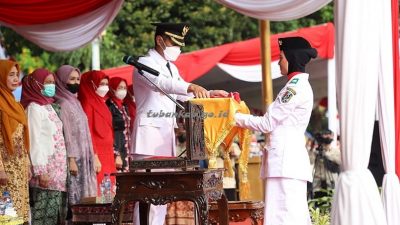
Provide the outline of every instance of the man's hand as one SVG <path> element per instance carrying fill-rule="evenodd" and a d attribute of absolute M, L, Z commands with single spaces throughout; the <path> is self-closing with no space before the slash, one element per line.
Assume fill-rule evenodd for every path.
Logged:
<path fill-rule="evenodd" d="M 101 164 L 99 159 L 97 155 L 97 153 L 94 158 L 94 162 L 95 172 L 98 173 L 101 171 Z"/>
<path fill-rule="evenodd" d="M 211 90 L 210 92 L 210 96 L 213 97 L 228 97 L 229 93 L 223 90 Z"/>
<path fill-rule="evenodd" d="M 7 185 L 8 181 L 8 177 L 5 171 L 0 171 L 0 185 L 3 186 Z"/>
<path fill-rule="evenodd" d="M 39 177 L 38 175 L 39 181 L 39 186 L 43 188 L 47 188 L 49 184 L 49 179 L 48 175 L 40 175 Z"/>
<path fill-rule="evenodd" d="M 210 96 L 209 92 L 204 88 L 198 85 L 194 84 L 190 84 L 188 88 L 188 92 L 192 92 L 196 98 L 209 98 Z"/>
<path fill-rule="evenodd" d="M 120 154 L 119 156 L 118 154 L 115 158 L 115 165 L 117 169 L 121 169 L 123 164 Z"/>
<path fill-rule="evenodd" d="M 69 158 L 69 168 L 71 175 L 76 176 L 78 175 L 78 169 L 75 158 Z"/>

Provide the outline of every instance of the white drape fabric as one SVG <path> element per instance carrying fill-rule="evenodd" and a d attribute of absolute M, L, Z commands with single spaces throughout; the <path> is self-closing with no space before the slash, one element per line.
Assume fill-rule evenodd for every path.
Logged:
<path fill-rule="evenodd" d="M 261 82 L 262 80 L 262 68 L 261 64 L 255 65 L 233 65 L 221 63 L 218 63 L 217 66 L 231 76 L 237 79 L 248 82 Z M 272 79 L 275 79 L 281 77 L 282 75 L 279 68 L 278 61 L 272 61 L 271 64 L 271 75 Z"/>
<path fill-rule="evenodd" d="M 358 0 L 348 1 L 339 0 L 335 1 L 336 35 L 337 79 L 338 91 L 339 111 L 341 126 L 342 171 L 337 182 L 332 208 L 331 225 L 387 225 L 383 206 L 376 183 L 368 168 L 375 114 L 375 106 L 378 90 L 378 75 L 380 68 L 380 47 L 383 41 L 392 42 L 379 32 L 384 12 L 381 1 L 369 0 Z"/>
<path fill-rule="evenodd" d="M 240 13 L 254 18 L 266 20 L 279 21 L 284 21 L 288 20 L 297 19 L 308 15 L 318 10 L 333 0 L 267 0 L 269 1 L 261 0 L 214 0 L 219 3 Z"/>
<path fill-rule="evenodd" d="M 394 105 L 394 89 L 393 64 L 391 14 L 391 2 L 389 1 L 382 1 L 382 22 L 377 33 L 379 33 L 386 39 L 381 39 L 380 44 L 380 60 L 378 104 L 379 124 L 380 137 L 382 149 L 382 155 L 383 163 L 386 173 L 383 179 L 381 195 L 388 225 L 396 225 L 400 224 L 400 187 L 399 180 L 395 172 L 395 128 Z"/>
<path fill-rule="evenodd" d="M 81 47 L 87 44 L 100 35 L 113 20 L 122 6 L 123 0 L 115 0 L 95 10 L 85 14 L 69 19 L 47 24 L 24 26 L 15 26 L 7 24 L 2 25 L 9 27 L 27 39 L 44 49 L 51 51 L 70 51 Z"/>

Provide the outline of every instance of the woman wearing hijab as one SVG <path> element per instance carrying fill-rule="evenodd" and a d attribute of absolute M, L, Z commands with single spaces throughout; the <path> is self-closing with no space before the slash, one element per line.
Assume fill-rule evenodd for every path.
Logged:
<path fill-rule="evenodd" d="M 131 127 L 131 120 L 129 112 L 128 105 L 124 101 L 127 95 L 127 84 L 126 80 L 119 77 L 112 77 L 109 83 L 110 89 L 109 94 L 109 98 L 106 103 L 110 111 L 112 116 L 112 120 L 114 136 L 114 148 L 115 162 L 117 169 L 125 172 L 129 171 L 128 158 L 128 150 L 130 149 Z"/>
<path fill-rule="evenodd" d="M 67 173 L 66 154 L 65 144 L 63 134 L 63 125 L 57 113 L 59 109 L 58 105 L 54 104 L 55 86 L 55 78 L 53 74 L 45 69 L 37 69 L 32 73 L 25 77 L 22 82 L 22 94 L 21 103 L 25 108 L 27 114 L 28 120 L 30 140 L 30 155 L 32 163 L 33 173 L 33 177 L 30 182 L 32 205 L 31 209 L 33 225 L 52 224 L 61 224 L 64 219 L 65 212 L 64 209 Z"/>
<path fill-rule="evenodd" d="M 17 102 L 12 93 L 19 85 L 19 77 L 20 71 L 19 66 L 16 62 L 8 60 L 0 60 L 0 195 L 5 191 L 9 192 L 13 201 L 18 216 L 22 217 L 24 222 L 27 223 L 29 218 L 29 196 L 28 185 L 30 173 L 29 146 L 29 137 L 28 122 L 22 105 Z"/>
<path fill-rule="evenodd" d="M 130 86 L 129 84 L 127 91 L 127 95 L 125 99 L 124 98 L 124 103 L 127 105 L 129 114 L 131 119 L 130 126 L 131 131 L 130 132 L 132 133 L 133 126 L 136 115 L 136 105 L 134 97 L 133 88 L 132 83 Z"/>
<path fill-rule="evenodd" d="M 88 197 L 97 196 L 97 185 L 95 168 L 94 163 L 94 154 L 87 117 L 77 97 L 77 93 L 79 89 L 80 77 L 80 70 L 69 65 L 63 65 L 56 71 L 56 93 L 55 98 L 57 103 L 60 104 L 61 108 L 60 118 L 63 122 L 64 134 L 70 173 L 68 181 L 68 196 L 69 204 L 71 205 L 79 203 L 82 198 Z"/>
<path fill-rule="evenodd" d="M 113 139 L 112 116 L 105 102 L 106 100 L 106 96 L 109 90 L 108 83 L 108 78 L 102 71 L 89 71 L 81 75 L 81 82 L 79 87 L 78 98 L 87 117 L 93 144 L 93 147 L 95 155 L 95 165 L 98 171 L 97 178 L 98 185 L 102 182 L 104 175 L 116 172 L 113 150 Z M 114 179 L 112 179 L 115 185 Z"/>
<path fill-rule="evenodd" d="M 265 210 L 264 213 L 264 225 L 290 225 L 294 224 L 303 225 L 311 225 L 307 202 L 307 181 L 312 181 L 310 162 L 305 143 L 305 133 L 310 117 L 313 105 L 313 92 L 310 84 L 308 80 L 309 74 L 305 73 L 305 66 L 311 59 L 317 57 L 317 51 L 310 45 L 308 41 L 300 37 L 279 38 L 279 45 L 281 50 L 279 63 L 281 74 L 288 76 L 288 81 L 285 86 L 279 93 L 275 101 L 270 104 L 265 115 L 261 117 L 236 113 L 235 118 L 237 126 L 247 128 L 269 134 L 269 141 L 266 145 L 265 149 L 268 154 L 264 154 L 263 162 L 261 170 L 261 176 L 266 180 Z"/>

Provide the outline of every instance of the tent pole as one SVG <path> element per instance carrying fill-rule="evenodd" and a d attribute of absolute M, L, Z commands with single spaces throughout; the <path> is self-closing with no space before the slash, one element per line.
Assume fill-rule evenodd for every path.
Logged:
<path fill-rule="evenodd" d="M 259 23 L 260 29 L 261 51 L 262 78 L 261 86 L 262 92 L 262 108 L 264 114 L 268 106 L 268 105 L 272 103 L 273 95 L 272 81 L 271 70 L 271 51 L 270 28 L 270 20 L 260 20 Z M 263 182 L 263 200 L 265 200 L 265 196 L 266 190 L 265 182 Z M 265 133 L 265 143 L 269 142 L 269 135 Z"/>
<path fill-rule="evenodd" d="M 100 70 L 100 40 L 99 38 L 95 38 L 92 42 L 91 44 L 92 54 L 92 70 Z"/>
<path fill-rule="evenodd" d="M 260 28 L 261 50 L 261 54 L 262 76 L 262 109 L 265 114 L 266 108 L 271 102 L 272 104 L 273 94 L 272 82 L 271 71 L 271 53 L 270 30 L 270 22 L 267 20 L 260 20 Z"/>

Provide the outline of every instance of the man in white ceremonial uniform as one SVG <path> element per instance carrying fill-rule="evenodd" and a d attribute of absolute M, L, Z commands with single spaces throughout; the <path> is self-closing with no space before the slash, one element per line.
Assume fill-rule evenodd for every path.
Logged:
<path fill-rule="evenodd" d="M 175 103 L 172 101 L 147 80 L 135 68 L 133 76 L 133 87 L 137 109 L 132 135 L 132 151 L 134 159 L 143 159 L 154 156 L 176 156 L 176 139 L 174 130 L 177 126 L 175 113 L 176 107 Z M 222 96 L 226 97 L 228 93 L 221 90 L 208 91 L 202 87 L 191 83 L 185 82 L 181 77 L 176 66 L 172 62 L 176 60 L 181 52 L 180 48 L 185 45 L 184 39 L 189 29 L 188 25 L 183 23 L 152 23 L 156 26 L 155 39 L 155 48 L 148 51 L 147 55 L 139 58 L 138 62 L 143 64 L 160 72 L 159 76 L 155 76 L 143 71 L 144 75 L 164 91 L 169 94 L 175 99 L 185 101 L 192 97 L 201 98 L 207 98 L 211 96 Z M 163 225 L 165 220 L 167 206 L 163 205 L 157 206 L 151 205 L 149 215 L 149 225 Z M 137 221 L 138 210 L 135 213 L 135 220 Z"/>
<path fill-rule="evenodd" d="M 282 75 L 288 75 L 288 81 L 285 86 L 279 93 L 275 101 L 271 103 L 264 116 L 258 117 L 239 113 L 235 114 L 235 119 L 237 126 L 247 128 L 269 134 L 269 139 L 264 150 L 261 172 L 261 177 L 265 179 L 266 185 L 264 220 L 264 225 L 311 225 L 307 201 L 307 181 L 312 181 L 310 162 L 306 147 L 305 138 L 305 131 L 309 122 L 310 117 L 313 106 L 313 92 L 308 80 L 309 74 L 305 73 L 305 66 L 311 59 L 317 57 L 317 51 L 311 47 L 306 39 L 299 37 L 279 38 L 279 44 L 281 52 L 279 64 Z"/>

